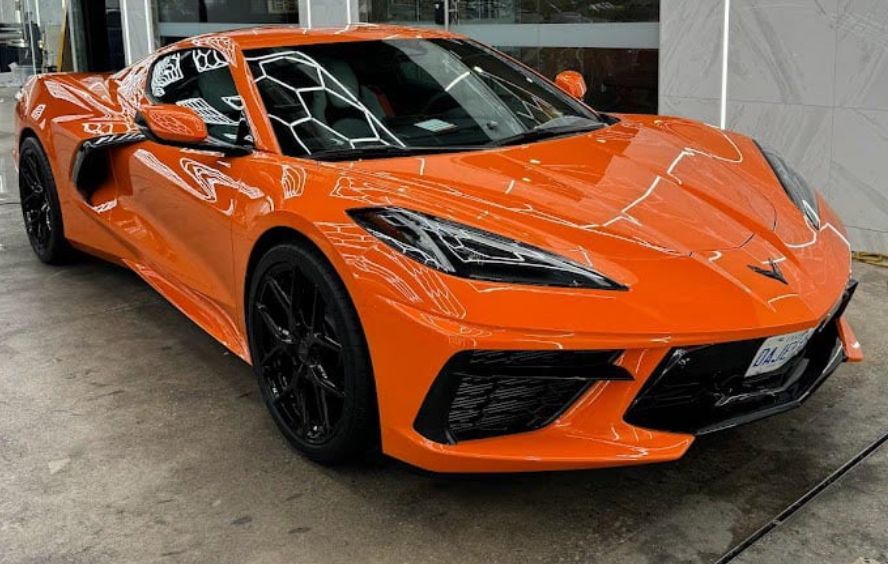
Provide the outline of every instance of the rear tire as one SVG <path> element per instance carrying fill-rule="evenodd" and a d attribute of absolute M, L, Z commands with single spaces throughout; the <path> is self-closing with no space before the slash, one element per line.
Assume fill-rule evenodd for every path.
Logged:
<path fill-rule="evenodd" d="M 49 264 L 62 264 L 71 260 L 75 254 L 64 235 L 62 212 L 52 170 L 47 157 L 39 141 L 33 137 L 27 137 L 21 144 L 19 163 L 19 187 L 21 206 L 27 234 L 33 251 L 42 262 Z"/>
<path fill-rule="evenodd" d="M 263 398 L 274 421 L 287 440 L 299 451 L 316 462 L 331 464 L 353 459 L 374 449 L 378 443 L 378 421 L 375 390 L 369 353 L 357 313 L 345 287 L 333 269 L 319 252 L 305 245 L 293 242 L 280 244 L 270 249 L 258 262 L 251 278 L 247 306 L 247 325 L 253 366 Z"/>

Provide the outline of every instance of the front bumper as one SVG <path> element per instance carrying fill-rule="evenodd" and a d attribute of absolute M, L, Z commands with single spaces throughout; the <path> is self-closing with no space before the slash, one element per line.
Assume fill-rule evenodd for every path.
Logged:
<path fill-rule="evenodd" d="M 791 393 L 770 402 L 747 404 L 745 408 L 697 427 L 672 428 L 668 425 L 650 425 L 631 417 L 632 411 L 675 352 L 679 343 L 665 339 L 522 331 L 474 325 L 441 317 L 378 296 L 373 314 L 363 319 L 373 359 L 379 403 L 383 450 L 387 454 L 427 470 L 439 472 L 517 472 L 609 467 L 669 461 L 682 457 L 698 434 L 728 427 L 791 409 L 806 399 L 844 360 L 856 360 L 860 349 L 842 314 L 851 294 L 850 290 L 825 318 L 812 321 L 811 326 L 822 325 L 820 336 L 812 340 L 806 351 L 810 354 L 814 347 L 828 347 L 829 351 L 808 362 L 802 379 L 797 371 Z M 443 368 L 462 352 L 476 350 L 506 351 L 551 350 L 616 351 L 623 351 L 613 364 L 629 377 L 600 379 L 589 382 L 555 417 L 533 430 L 495 436 L 465 434 L 465 440 L 452 440 L 425 431 L 417 422 Z M 781 332 L 765 328 L 752 342 Z M 747 362 L 743 358 L 732 360 L 738 366 Z"/>
<path fill-rule="evenodd" d="M 849 357 L 840 336 L 840 320 L 856 288 L 855 281 L 846 290 L 836 308 L 818 327 L 805 347 L 781 368 L 751 377 L 744 375 L 765 339 L 761 338 L 695 347 L 679 347 L 672 350 L 649 378 L 625 415 L 627 422 L 644 427 L 673 432 L 702 435 L 754 421 L 798 407 Z"/>

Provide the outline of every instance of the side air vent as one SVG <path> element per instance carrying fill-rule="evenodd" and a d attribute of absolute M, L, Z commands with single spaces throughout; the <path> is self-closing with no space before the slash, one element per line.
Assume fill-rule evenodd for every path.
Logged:
<path fill-rule="evenodd" d="M 97 189 L 109 179 L 110 173 L 110 161 L 108 151 L 112 147 L 136 143 L 145 140 L 144 134 L 136 132 L 131 133 L 113 134 L 87 139 L 82 142 L 76 151 L 72 167 L 71 176 L 78 191 L 88 203 Z"/>

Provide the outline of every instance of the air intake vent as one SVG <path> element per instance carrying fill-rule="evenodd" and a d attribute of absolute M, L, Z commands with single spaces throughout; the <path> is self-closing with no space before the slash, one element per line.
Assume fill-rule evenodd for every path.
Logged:
<path fill-rule="evenodd" d="M 848 288 L 829 319 L 819 327 L 805 348 L 785 365 L 774 371 L 750 377 L 744 375 L 765 339 L 758 339 L 673 350 L 648 379 L 624 417 L 629 424 L 656 430 L 700 435 L 753 421 L 791 409 L 801 404 L 844 360 L 843 348 L 838 335 L 837 321 L 850 300 L 856 286 L 855 281 Z"/>
<path fill-rule="evenodd" d="M 437 442 L 454 444 L 459 441 L 510 434 L 538 429 L 552 422 L 581 396 L 593 382 L 601 380 L 632 380 L 631 376 L 624 368 L 613 365 L 623 351 L 465 351 L 454 356 L 445 366 L 435 381 L 416 419 L 415 429 L 424 436 Z"/>

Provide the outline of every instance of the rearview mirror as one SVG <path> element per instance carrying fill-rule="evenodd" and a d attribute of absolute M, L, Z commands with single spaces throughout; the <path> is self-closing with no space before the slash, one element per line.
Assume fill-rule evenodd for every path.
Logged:
<path fill-rule="evenodd" d="M 172 104 L 158 104 L 141 107 L 136 122 L 142 129 L 146 136 L 156 141 L 182 145 L 197 145 L 206 141 L 208 133 L 205 123 L 197 113 L 192 109 Z"/>
<path fill-rule="evenodd" d="M 566 70 L 559 73 L 555 78 L 555 82 L 558 87 L 571 96 L 577 99 L 582 100 L 587 91 L 587 87 L 584 78 L 579 72 L 571 70 Z"/>

